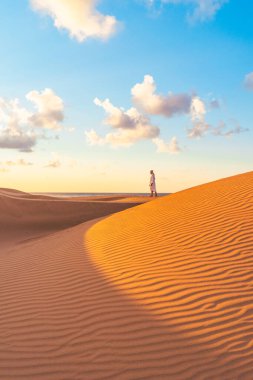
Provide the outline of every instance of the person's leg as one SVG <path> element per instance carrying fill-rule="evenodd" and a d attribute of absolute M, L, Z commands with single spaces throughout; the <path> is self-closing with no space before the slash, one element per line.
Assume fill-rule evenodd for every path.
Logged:
<path fill-rule="evenodd" d="M 155 192 L 155 197 L 157 197 L 157 192 Z"/>

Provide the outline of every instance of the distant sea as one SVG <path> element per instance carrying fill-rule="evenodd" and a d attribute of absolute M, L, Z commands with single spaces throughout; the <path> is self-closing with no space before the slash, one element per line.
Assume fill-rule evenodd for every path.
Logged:
<path fill-rule="evenodd" d="M 45 195 L 57 197 L 72 197 L 99 196 L 126 196 L 130 197 L 139 196 L 148 196 L 151 194 L 149 193 L 83 193 L 59 192 L 39 192 L 41 193 L 35 192 L 37 193 L 32 193 L 34 194 Z M 162 196 L 169 195 L 169 193 L 159 193 L 158 196 Z"/>

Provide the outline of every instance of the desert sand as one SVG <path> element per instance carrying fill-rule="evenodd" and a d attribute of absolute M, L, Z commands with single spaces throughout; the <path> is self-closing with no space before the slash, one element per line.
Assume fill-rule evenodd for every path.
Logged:
<path fill-rule="evenodd" d="M 118 197 L 97 197 L 63 198 L 52 197 L 41 195 L 36 195 L 10 189 L 0 189 L 0 247 L 2 250 L 4 246 L 8 247 L 19 242 L 24 242 L 25 240 L 48 234 L 89 220 L 98 218 L 117 212 L 144 202 L 150 199 L 147 197 L 137 197 L 134 199 L 122 196 Z"/>
<path fill-rule="evenodd" d="M 0 203 L 1 220 L 0 313 L 0 380 L 24 380 L 145 379 L 181 379 L 243 380 L 253 378 L 253 171 L 196 187 L 140 205 L 126 199 L 80 201 L 68 201 L 35 197 L 9 190 L 1 190 Z"/>

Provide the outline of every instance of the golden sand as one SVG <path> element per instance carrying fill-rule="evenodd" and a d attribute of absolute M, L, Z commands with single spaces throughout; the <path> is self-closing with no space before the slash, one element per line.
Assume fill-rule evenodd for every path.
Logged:
<path fill-rule="evenodd" d="M 86 239 L 93 262 L 97 269 L 125 298 L 147 316 L 142 319 L 136 312 L 136 319 L 126 317 L 126 326 L 115 340 L 118 349 L 117 356 L 128 368 L 129 375 L 121 378 L 166 379 L 253 379 L 253 173 L 251 172 L 184 191 L 114 215 L 94 225 L 87 233 Z"/>
<path fill-rule="evenodd" d="M 1 237 L 0 296 L 0 380 L 76 380 L 109 379 L 121 380 L 156 379 L 252 380 L 253 366 L 253 177 L 252 172 L 200 186 L 119 212 L 100 221 L 79 222 L 105 216 L 100 211 L 109 213 L 121 211 L 115 207 L 130 207 L 130 203 L 106 201 L 102 202 L 79 202 L 32 199 L 25 195 L 1 194 L 0 204 L 2 227 L 7 219 L 9 230 Z M 25 222 L 23 242 L 20 235 L 21 221 Z M 41 218 L 47 222 L 39 229 Z"/>

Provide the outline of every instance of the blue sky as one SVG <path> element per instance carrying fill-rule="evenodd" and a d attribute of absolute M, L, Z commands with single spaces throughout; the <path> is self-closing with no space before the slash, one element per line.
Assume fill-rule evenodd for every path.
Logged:
<path fill-rule="evenodd" d="M 21 0 L 10 6 L 10 1 L 4 0 L 0 2 L 0 77 L 0 165 L 1 187 L 12 187 L 28 191 L 147 191 L 148 173 L 151 168 L 156 172 L 160 192 L 175 191 L 229 175 L 252 170 L 252 134 L 253 68 L 253 30 L 252 26 L 253 4 L 245 0 L 179 0 L 176 5 L 169 1 L 153 1 L 153 5 L 144 0 L 105 0 L 101 2 L 74 0 L 70 3 L 65 0 Z M 111 23 L 107 32 L 105 23 Z M 54 26 L 57 19 L 62 25 Z M 133 90 L 138 83 L 138 92 Z"/>

